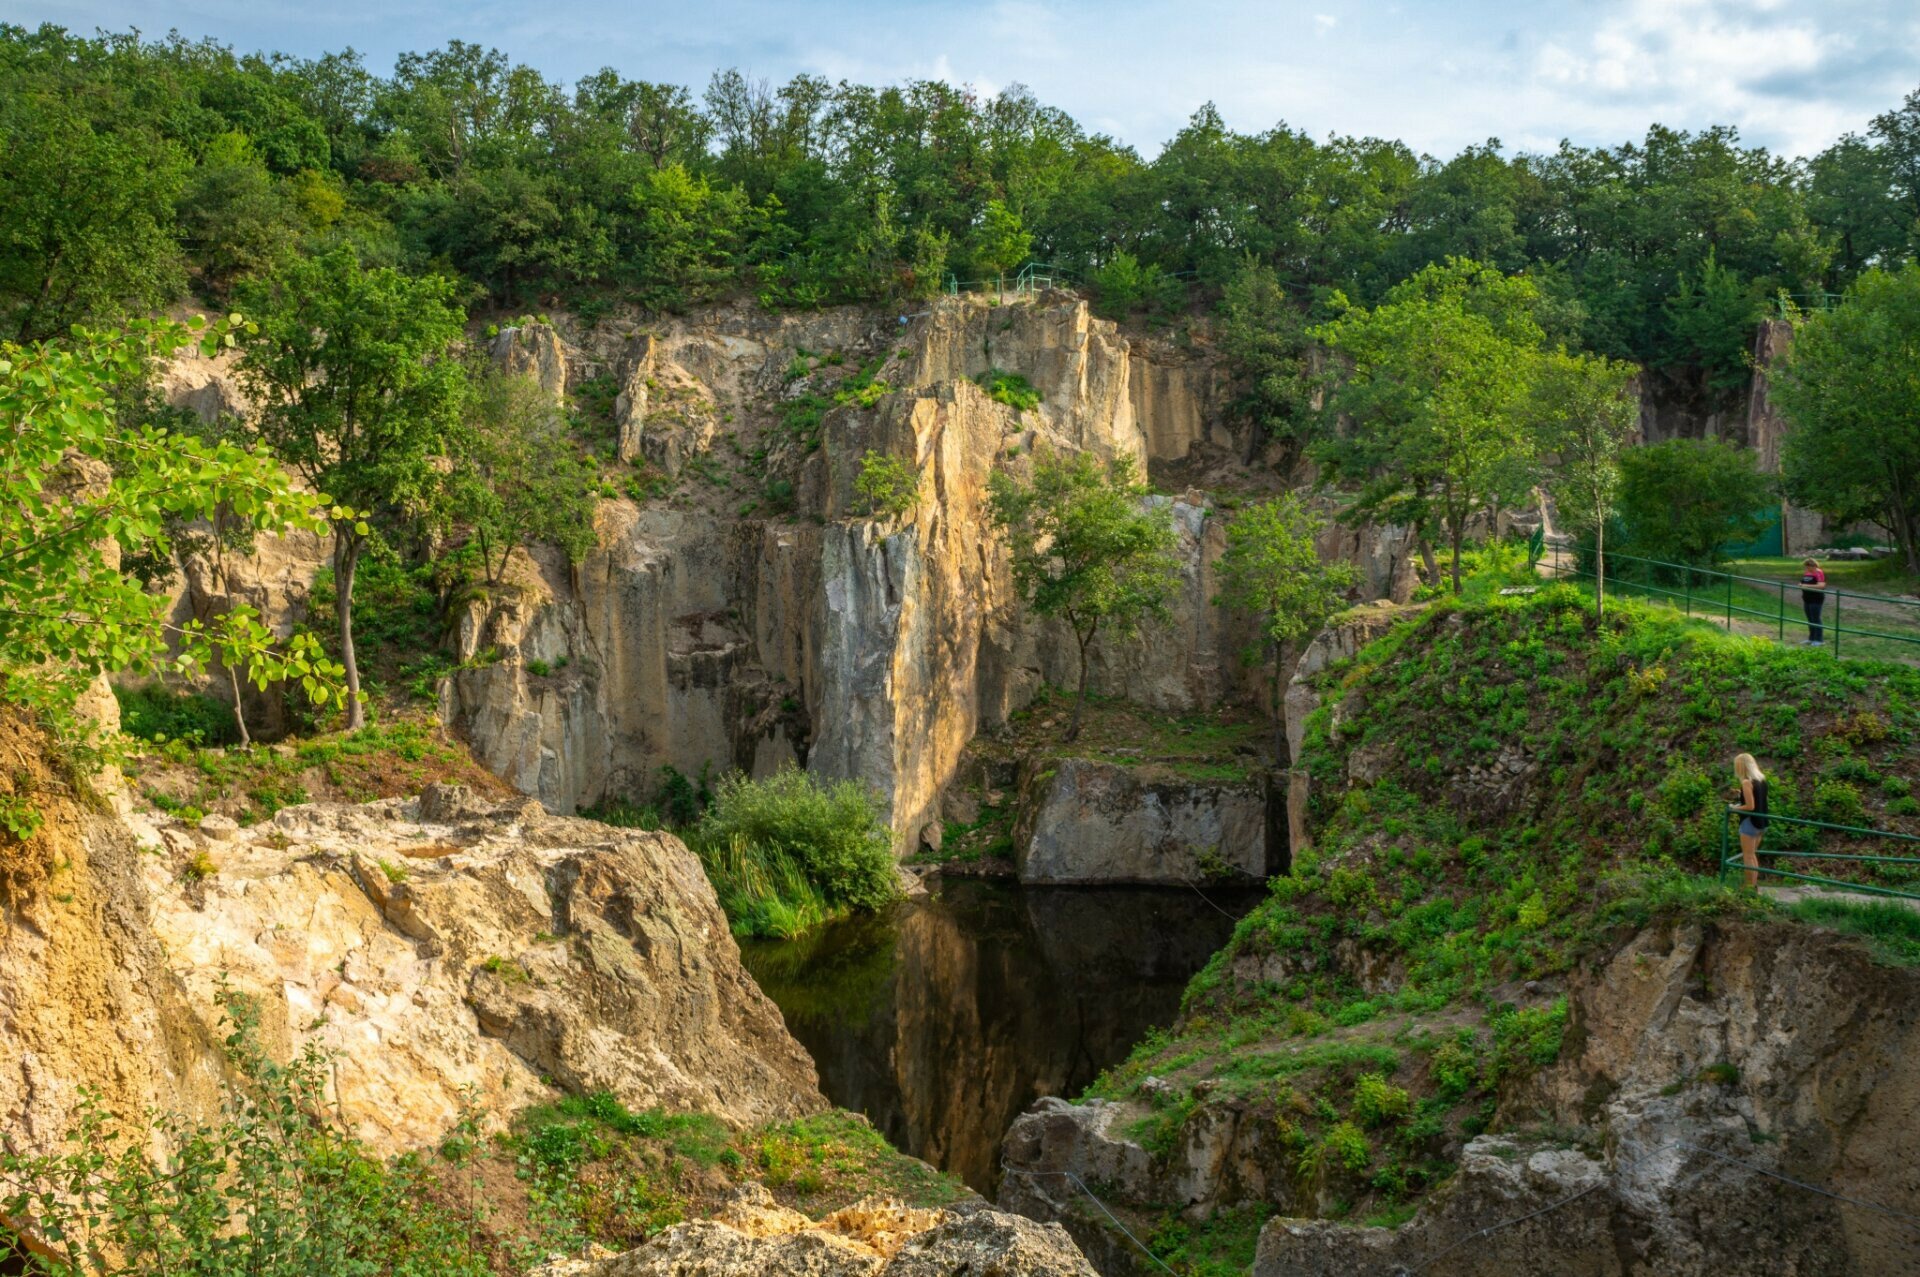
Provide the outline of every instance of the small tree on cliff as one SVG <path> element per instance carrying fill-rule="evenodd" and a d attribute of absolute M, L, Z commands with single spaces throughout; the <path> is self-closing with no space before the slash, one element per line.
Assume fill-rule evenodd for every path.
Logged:
<path fill-rule="evenodd" d="M 488 584 L 498 584 L 514 549 L 528 541 L 545 541 L 558 547 L 576 564 L 595 546 L 595 472 L 579 455 L 567 433 L 566 423 L 553 399 L 528 375 L 484 368 L 471 375 L 469 404 L 461 428 L 452 434 L 439 514 L 444 527 L 464 526 L 471 531 Z"/>
<path fill-rule="evenodd" d="M 1249 663 L 1268 657 L 1272 659 L 1271 711 L 1276 725 L 1275 758 L 1283 766 L 1289 762 L 1281 710 L 1281 689 L 1289 646 L 1314 633 L 1341 604 L 1356 575 L 1352 563 L 1322 561 L 1315 542 L 1326 521 L 1290 493 L 1246 508 L 1228 525 L 1226 548 L 1218 563 L 1222 590 L 1216 602 L 1258 616 L 1263 639 L 1244 654 Z"/>
<path fill-rule="evenodd" d="M 242 377 L 259 410 L 255 427 L 263 440 L 309 484 L 360 512 L 374 511 L 392 521 L 418 519 L 427 513 L 440 483 L 435 460 L 458 421 L 463 371 L 449 355 L 465 320 L 447 279 L 410 277 L 390 268 L 364 270 L 349 249 L 289 262 L 239 292 L 257 331 L 243 344 Z M 345 670 L 347 727 L 365 724 L 352 631 L 353 578 L 371 531 L 362 517 L 352 514 L 331 520 L 340 654 Z"/>
<path fill-rule="evenodd" d="M 1063 457 L 1044 451 L 1035 454 L 1032 482 L 1022 482 L 1000 472 L 992 475 L 990 505 L 993 519 L 1008 544 L 1016 588 L 1036 616 L 1065 619 L 1076 639 L 1079 664 L 1076 700 L 1066 739 L 1074 740 L 1079 734 L 1087 686 L 1089 646 L 1099 632 L 1131 636 L 1147 619 L 1164 615 L 1179 578 L 1171 510 L 1150 500 L 1131 457 L 1120 456 L 1104 463 L 1086 452 Z"/>

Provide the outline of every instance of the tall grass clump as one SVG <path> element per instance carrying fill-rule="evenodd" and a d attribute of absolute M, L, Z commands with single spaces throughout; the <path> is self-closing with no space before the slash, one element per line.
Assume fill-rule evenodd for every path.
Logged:
<path fill-rule="evenodd" d="M 1876 958 L 1893 965 L 1920 966 L 1920 913 L 1902 904 L 1886 901 L 1846 901 L 1814 897 L 1800 900 L 1789 906 L 1789 912 L 1800 920 L 1863 937 Z"/>
<path fill-rule="evenodd" d="M 877 910 L 894 899 L 897 892 L 889 829 L 873 796 L 854 781 L 821 782 L 799 769 L 789 768 L 760 781 L 738 774 L 722 780 L 688 840 L 701 859 L 737 934 L 791 937 L 832 916 L 860 910 Z"/>

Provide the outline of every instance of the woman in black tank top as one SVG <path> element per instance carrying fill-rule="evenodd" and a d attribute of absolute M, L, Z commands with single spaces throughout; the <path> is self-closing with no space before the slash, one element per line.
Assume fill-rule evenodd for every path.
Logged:
<path fill-rule="evenodd" d="M 1742 860 L 1746 868 L 1745 878 L 1747 887 L 1757 889 L 1759 872 L 1758 849 L 1768 823 L 1767 782 L 1752 754 L 1742 753 L 1734 761 L 1735 776 L 1740 788 L 1740 800 L 1733 809 L 1742 813 L 1739 830 Z"/>

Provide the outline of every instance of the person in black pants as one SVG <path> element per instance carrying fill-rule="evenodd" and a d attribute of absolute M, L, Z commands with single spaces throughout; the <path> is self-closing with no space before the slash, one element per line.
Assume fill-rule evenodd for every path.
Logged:
<path fill-rule="evenodd" d="M 1823 572 L 1815 559 L 1807 557 L 1803 562 L 1803 573 L 1801 579 L 1803 609 L 1808 627 L 1808 645 L 1816 647 L 1823 646 L 1824 635 L 1822 620 L 1826 580 Z"/>

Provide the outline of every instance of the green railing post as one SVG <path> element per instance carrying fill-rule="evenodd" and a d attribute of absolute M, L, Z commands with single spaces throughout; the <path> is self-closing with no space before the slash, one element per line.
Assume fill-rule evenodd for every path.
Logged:
<path fill-rule="evenodd" d="M 1784 582 L 1779 584 L 1778 632 L 1777 641 L 1784 645 L 1785 609 L 1785 601 L 1786 586 Z"/>
<path fill-rule="evenodd" d="M 1733 609 L 1734 579 L 1731 574 L 1727 576 L 1726 615 L 1726 626 L 1728 634 L 1732 635 L 1733 615 Z"/>
<path fill-rule="evenodd" d="M 1840 659 L 1840 653 L 1842 629 L 1842 592 L 1836 589 L 1834 593 L 1835 608 L 1833 618 L 1833 653 L 1836 659 Z"/>
<path fill-rule="evenodd" d="M 1727 873 L 1729 854 L 1729 830 L 1732 820 L 1732 811 L 1724 811 L 1721 825 L 1718 880 L 1723 884 Z"/>
<path fill-rule="evenodd" d="M 1690 617 L 1691 613 L 1692 578 L 1693 570 L 1691 566 L 1687 566 L 1684 570 L 1685 590 L 1685 614 Z"/>

